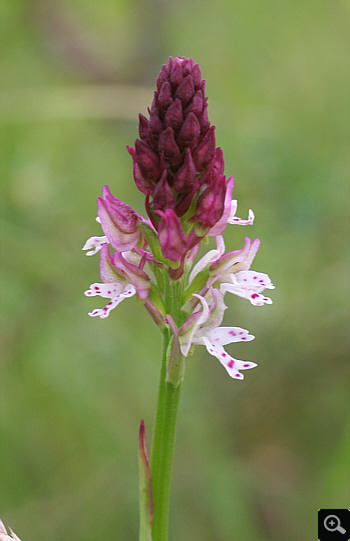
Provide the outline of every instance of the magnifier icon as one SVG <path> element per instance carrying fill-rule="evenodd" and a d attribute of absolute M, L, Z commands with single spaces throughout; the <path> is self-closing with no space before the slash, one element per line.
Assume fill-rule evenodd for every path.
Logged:
<path fill-rule="evenodd" d="M 324 522 L 324 526 L 328 531 L 332 532 L 337 531 L 341 533 L 341 534 L 345 534 L 346 530 L 342 527 L 341 528 L 340 520 L 337 516 L 333 515 L 329 515 L 325 518 Z"/>

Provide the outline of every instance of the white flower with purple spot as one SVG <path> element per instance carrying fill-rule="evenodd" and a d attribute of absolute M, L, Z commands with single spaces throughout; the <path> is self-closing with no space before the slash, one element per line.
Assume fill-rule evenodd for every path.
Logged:
<path fill-rule="evenodd" d="M 109 242 L 106 236 L 93 236 L 88 239 L 82 249 L 83 250 L 90 250 L 86 252 L 86 256 L 90 256 L 94 255 L 100 251 L 103 245 L 104 244 L 109 243 Z"/>
<path fill-rule="evenodd" d="M 192 345 L 204 345 L 209 353 L 217 358 L 224 367 L 231 378 L 243 380 L 244 376 L 239 371 L 253 368 L 258 365 L 252 362 L 239 360 L 229 355 L 222 346 L 237 342 L 245 342 L 253 340 L 254 336 L 250 334 L 248 330 L 237 327 L 219 327 L 222 320 L 224 311 L 226 308 L 223 301 L 223 294 L 216 289 L 211 289 L 210 293 L 206 296 L 212 296 L 212 303 L 209 307 L 207 299 L 199 295 L 193 295 L 199 299 L 201 306 L 190 316 L 180 329 L 178 334 L 178 338 L 182 354 L 187 357 Z"/>
<path fill-rule="evenodd" d="M 255 217 L 254 213 L 252 209 L 249 209 L 248 215 L 248 219 L 242 219 L 236 216 L 237 206 L 237 200 L 232 200 L 231 203 L 231 209 L 229 217 L 227 222 L 228 224 L 245 225 L 253 225 Z"/>
<path fill-rule="evenodd" d="M 222 293 L 228 292 L 249 300 L 254 306 L 261 306 L 265 304 L 272 304 L 272 300 L 261 293 L 266 289 L 274 289 L 275 287 L 272 283 L 268 275 L 264 273 L 247 270 L 220 276 L 219 282 L 221 282 L 220 289 Z"/>
<path fill-rule="evenodd" d="M 84 292 L 85 295 L 90 297 L 94 296 L 98 296 L 109 299 L 111 300 L 103 309 L 95 309 L 88 314 L 92 317 L 99 317 L 103 319 L 108 317 L 111 310 L 115 308 L 126 298 L 131 297 L 136 294 L 136 288 L 131 284 L 119 282 L 119 283 L 93 283 L 88 290 Z"/>

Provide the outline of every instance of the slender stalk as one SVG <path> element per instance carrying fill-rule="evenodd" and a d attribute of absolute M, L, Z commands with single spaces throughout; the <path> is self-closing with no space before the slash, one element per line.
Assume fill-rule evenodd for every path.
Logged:
<path fill-rule="evenodd" d="M 168 526 L 170 493 L 171 475 L 175 441 L 176 423 L 181 384 L 176 387 L 170 383 L 165 382 L 167 357 L 166 353 L 170 337 L 166 331 L 164 338 L 164 346 L 156 418 L 153 436 L 150 464 L 153 490 L 154 508 L 154 519 L 152 532 L 153 536 L 153 541 L 166 541 L 168 538 Z"/>

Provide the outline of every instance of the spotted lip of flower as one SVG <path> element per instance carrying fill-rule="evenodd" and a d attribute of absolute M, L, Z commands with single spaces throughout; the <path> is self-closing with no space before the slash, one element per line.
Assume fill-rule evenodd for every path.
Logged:
<path fill-rule="evenodd" d="M 141 218 L 130 206 L 113 196 L 107 186 L 104 186 L 102 190 L 102 198 L 98 198 L 97 204 L 98 208 L 98 214 L 103 231 L 109 242 L 116 251 L 127 251 L 133 249 L 137 244 L 141 234 L 138 224 Z"/>
<path fill-rule="evenodd" d="M 201 306 L 192 314 L 189 317 L 179 330 L 177 339 L 179 341 L 182 354 L 186 357 L 188 354 L 192 344 L 197 344 L 204 345 L 209 353 L 217 358 L 227 371 L 230 377 L 237 379 L 244 379 L 244 376 L 239 371 L 256 367 L 256 363 L 236 359 L 230 356 L 225 350 L 223 346 L 231 343 L 249 341 L 255 338 L 246 330 L 239 327 L 220 327 L 223 318 L 223 314 L 226 307 L 223 301 L 223 294 L 218 290 L 213 288 L 208 295 L 213 298 L 210 307 L 208 301 L 205 297 L 198 295 L 193 295 L 199 299 Z"/>
<path fill-rule="evenodd" d="M 244 245 L 241 250 L 224 253 L 225 247 L 222 238 L 220 248 L 214 252 L 213 258 L 217 258 L 212 263 L 210 267 L 211 279 L 210 283 L 220 284 L 220 291 L 223 293 L 228 292 L 247 299 L 255 306 L 261 306 L 264 304 L 272 304 L 272 300 L 261 293 L 266 289 L 274 289 L 274 286 L 267 274 L 249 270 L 260 245 L 260 241 L 257 238 L 252 241 L 246 236 Z"/>
<path fill-rule="evenodd" d="M 103 283 L 97 283 L 91 284 L 90 288 L 85 292 L 85 296 L 98 296 L 110 299 L 110 302 L 102 309 L 96 309 L 88 314 L 92 317 L 99 317 L 103 319 L 108 317 L 109 313 L 125 299 L 134 295 L 137 293 L 140 299 L 146 299 L 150 286 L 150 281 L 148 275 L 141 269 L 127 260 L 127 252 L 123 255 L 120 253 L 115 253 L 110 257 L 109 248 L 107 244 L 102 245 L 100 257 L 100 273 Z"/>
<path fill-rule="evenodd" d="M 249 300 L 254 306 L 261 306 L 265 304 L 272 304 L 272 300 L 268 297 L 265 296 L 261 293 L 266 289 L 274 289 L 275 287 L 267 274 L 259 272 L 247 270 L 248 271 L 241 271 L 227 275 L 220 276 L 220 290 L 222 293 L 229 292 L 241 297 Z"/>

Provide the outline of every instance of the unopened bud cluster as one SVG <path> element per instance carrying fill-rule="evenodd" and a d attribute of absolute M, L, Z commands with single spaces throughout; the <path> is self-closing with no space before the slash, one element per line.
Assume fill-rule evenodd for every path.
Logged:
<path fill-rule="evenodd" d="M 164 229 L 169 230 L 178 237 L 169 251 L 169 242 L 160 242 L 164 257 L 177 261 L 183 259 L 187 252 L 197 244 L 223 217 L 227 192 L 232 193 L 233 184 L 232 179 L 226 179 L 224 175 L 224 161 L 221 148 L 215 148 L 215 126 L 210 126 L 207 110 L 208 106 L 205 94 L 205 82 L 201 77 L 199 66 L 190 59 L 180 58 L 170 58 L 168 65 L 163 66 L 157 80 L 157 86 L 148 119 L 144 115 L 139 115 L 139 138 L 135 143 L 135 148 L 127 147 L 133 159 L 133 174 L 137 187 L 146 195 L 146 210 L 154 228 L 162 235 Z"/>

